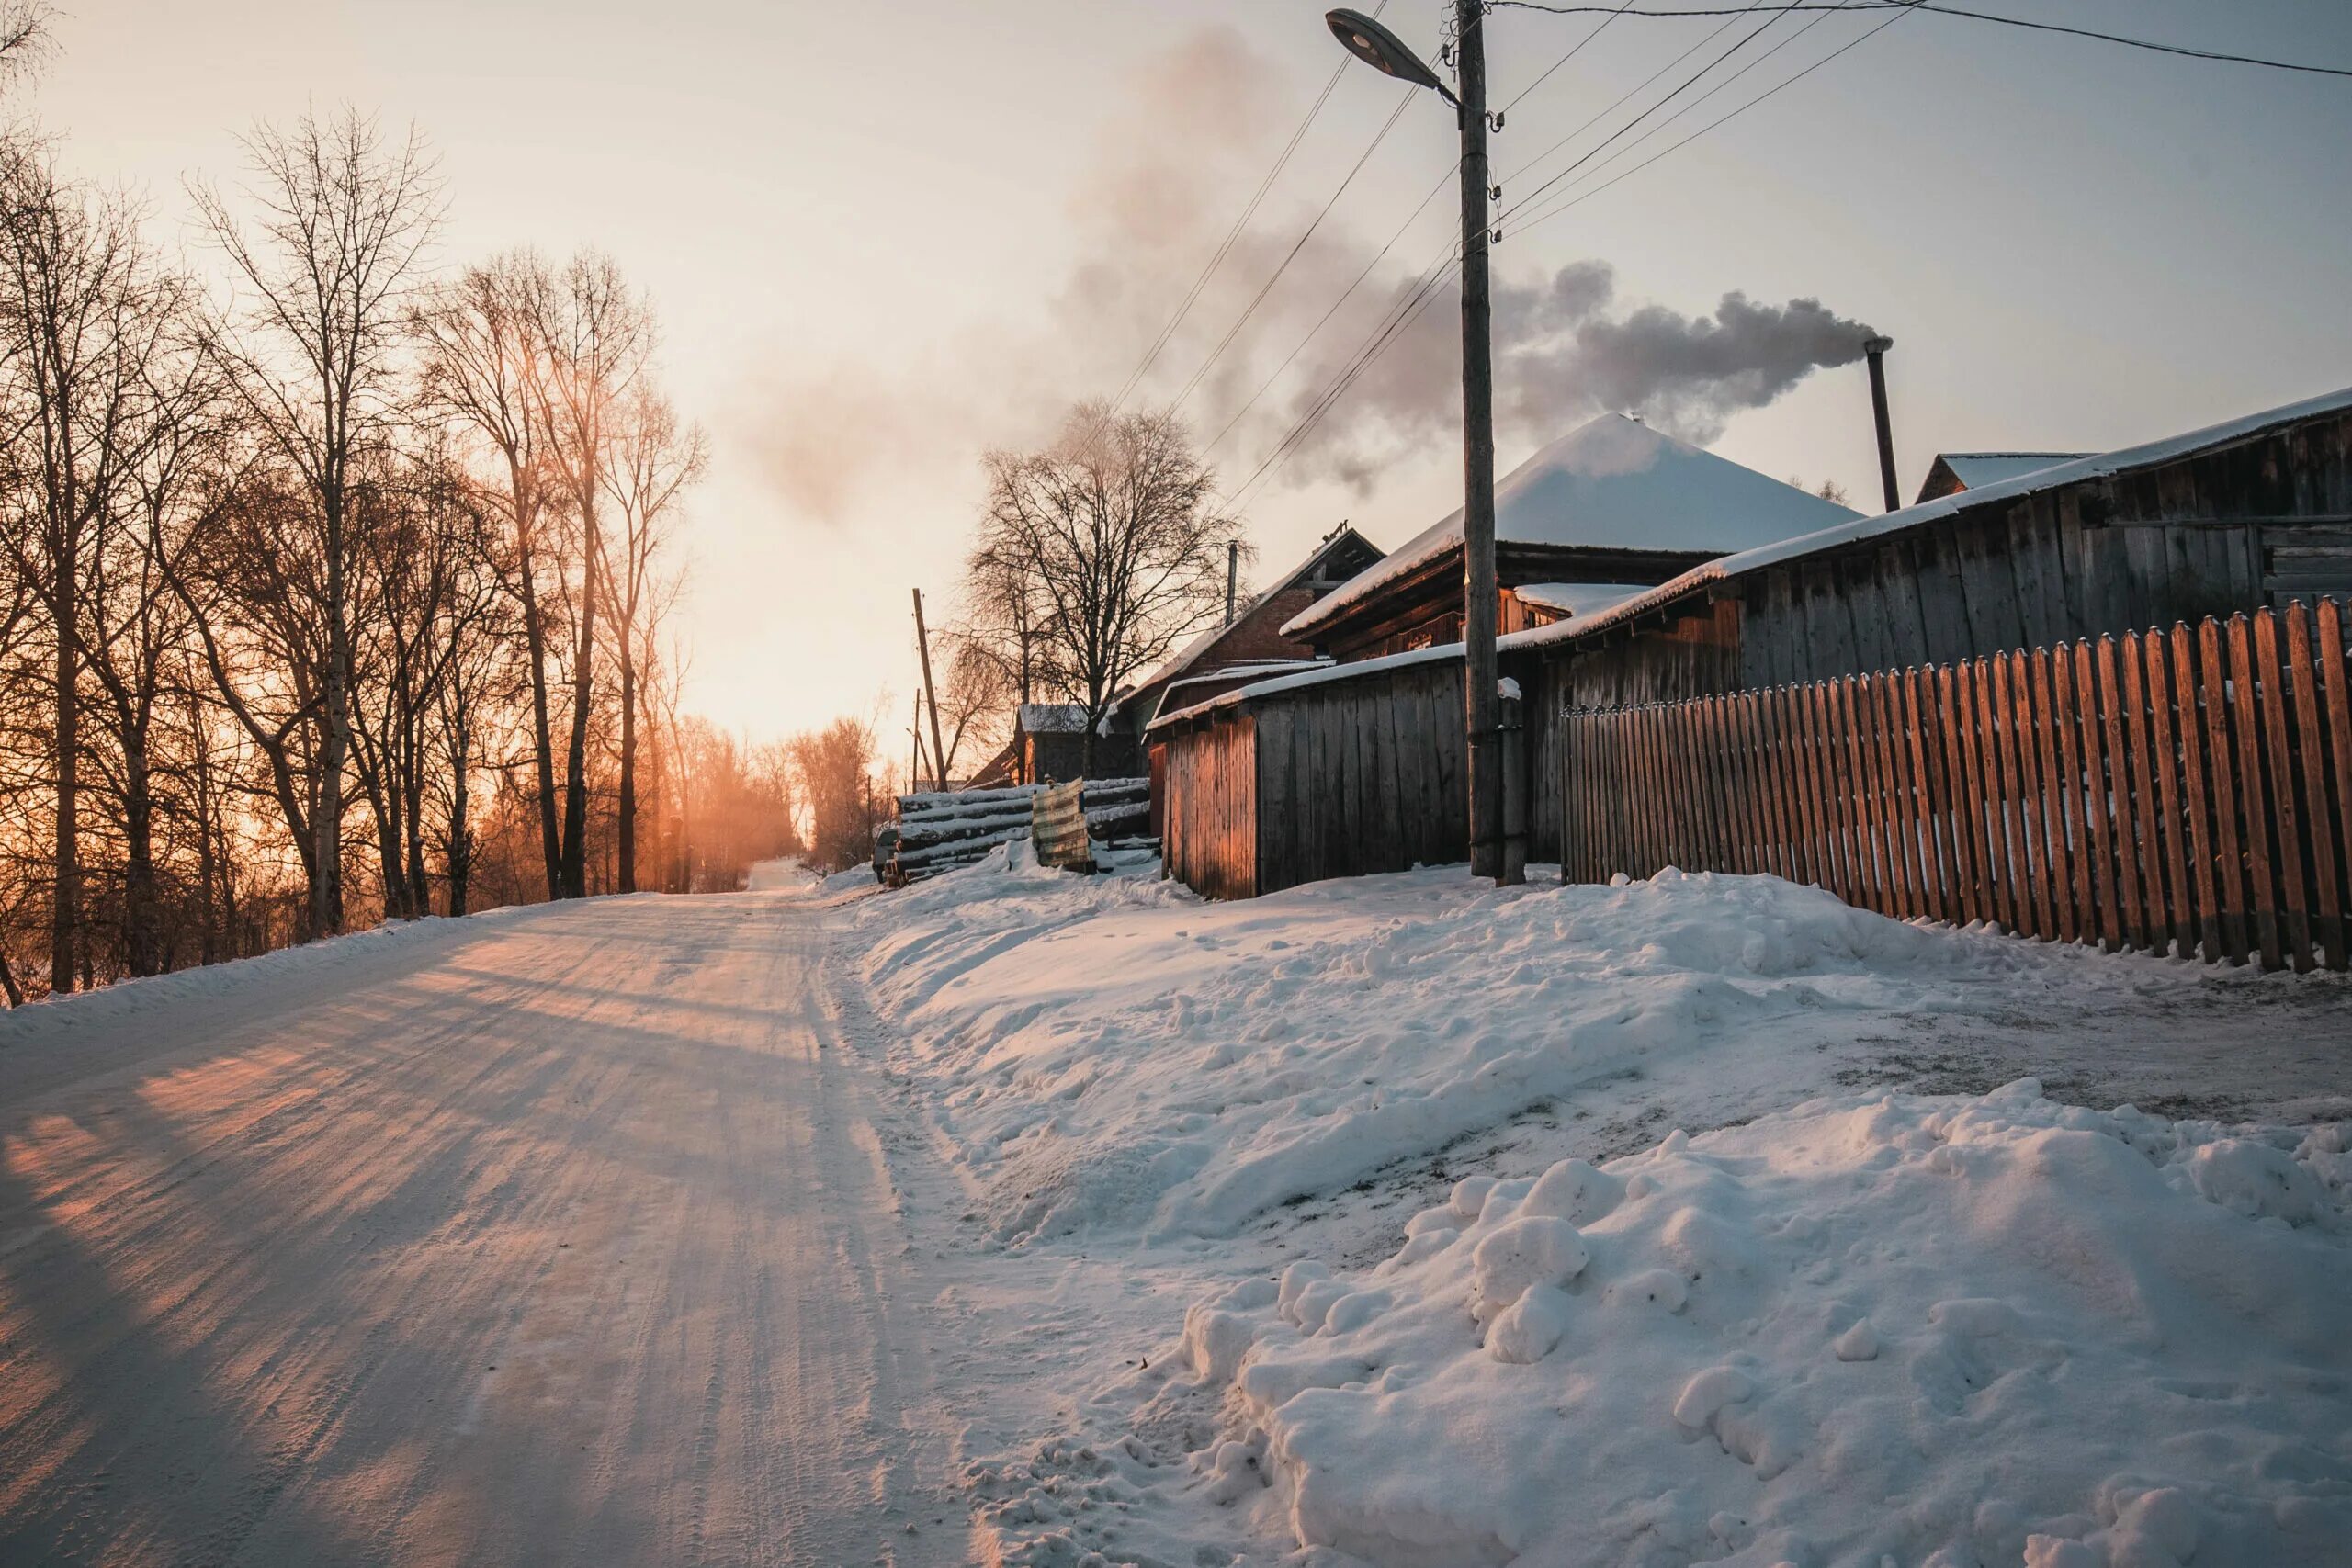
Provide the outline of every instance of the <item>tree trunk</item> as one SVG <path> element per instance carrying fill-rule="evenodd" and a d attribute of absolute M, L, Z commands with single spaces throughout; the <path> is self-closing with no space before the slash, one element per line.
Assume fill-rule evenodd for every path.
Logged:
<path fill-rule="evenodd" d="M 578 641 L 574 652 L 572 722 L 568 747 L 562 839 L 561 897 L 582 897 L 586 896 L 585 817 L 586 813 L 585 748 L 592 710 L 594 611 L 597 594 L 594 543 L 584 547 L 583 584 Z M 583 523 L 583 528 L 593 530 L 592 518 Z"/>
<path fill-rule="evenodd" d="M 153 976 L 161 972 L 160 910 L 153 853 L 153 803 L 144 729 L 132 728 L 124 733 L 124 782 L 123 802 L 126 861 L 125 884 L 126 966 L 132 976 Z"/>
<path fill-rule="evenodd" d="M 345 767 L 350 746 L 349 680 L 350 652 L 345 620 L 342 497 L 331 491 L 323 500 L 327 513 L 326 608 L 328 619 L 328 663 L 323 696 L 323 741 L 319 761 L 319 789 L 313 821 L 314 852 L 310 917 L 311 938 L 339 934 L 345 922 L 343 873 L 341 862 Z"/>
<path fill-rule="evenodd" d="M 617 830 L 618 890 L 627 895 L 637 891 L 636 821 L 638 809 L 635 779 L 636 746 L 636 683 L 634 663 L 625 643 L 620 662 L 621 734 L 619 764 Z"/>
<path fill-rule="evenodd" d="M 472 852 L 469 823 L 468 770 L 469 763 L 469 726 L 465 702 L 461 696 L 455 704 L 450 741 L 452 776 L 447 859 L 450 917 L 456 918 L 467 915 Z"/>
<path fill-rule="evenodd" d="M 558 825 L 545 625 L 536 589 L 535 566 L 529 548 L 525 547 L 520 570 L 533 714 L 534 757 L 537 787 L 537 798 L 548 897 L 553 898 L 563 897 L 561 852 Z"/>
<path fill-rule="evenodd" d="M 78 828 L 78 662 L 75 656 L 74 629 L 79 610 L 74 570 L 78 541 L 67 528 L 54 569 L 57 574 L 51 605 L 57 646 L 55 657 L 55 728 L 56 798 L 53 865 L 51 988 L 60 995 L 74 990 L 75 940 L 79 920 Z"/>

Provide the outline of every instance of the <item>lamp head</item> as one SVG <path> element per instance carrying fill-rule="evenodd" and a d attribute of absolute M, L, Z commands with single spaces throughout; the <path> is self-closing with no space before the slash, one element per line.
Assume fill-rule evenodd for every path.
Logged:
<path fill-rule="evenodd" d="M 1451 98 L 1439 78 L 1413 50 L 1375 19 L 1351 8 L 1337 8 L 1327 13 L 1327 23 L 1333 34 L 1351 54 L 1386 74 L 1413 85 L 1431 88 Z"/>

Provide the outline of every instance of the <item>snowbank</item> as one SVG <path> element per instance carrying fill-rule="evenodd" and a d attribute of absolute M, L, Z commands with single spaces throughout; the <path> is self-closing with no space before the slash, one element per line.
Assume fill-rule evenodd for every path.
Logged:
<path fill-rule="evenodd" d="M 1618 886 L 1533 886 L 1499 895 L 1452 869 L 1319 884 L 1247 902 L 1213 906 L 1159 880 L 975 868 L 865 908 L 854 954 L 896 1037 L 890 1065 L 922 1088 L 933 1115 L 995 1199 L 989 1210 L 1002 1240 L 1135 1230 L 1148 1242 L 1227 1235 L 1277 1206 L 1343 1189 L 1391 1165 L 1548 1105 L 1644 1104 L 1675 1083 L 1711 1124 L 1782 1107 L 1828 1088 L 1821 1053 L 1899 1016 L 1962 1017 L 2048 999 L 2073 1011 L 2135 987 L 2178 990 L 2203 983 L 2189 966 L 2110 960 L 1974 932 L 1894 922 L 1779 879 L 1679 874 Z"/>
<path fill-rule="evenodd" d="M 1464 1181 L 1448 1204 L 1416 1216 L 1394 1257 L 1356 1277 L 1304 1261 L 1194 1306 L 1182 1352 L 1194 1385 L 1229 1386 L 1229 1436 L 1194 1459 L 1204 1475 L 1255 1478 L 1225 1493 L 1280 1512 L 1295 1540 L 1385 1565 L 1501 1562 L 2028 1564 L 2031 1568 L 2143 1568 L 2335 1561 L 2352 1534 L 2352 1353 L 2346 1125 L 2251 1136 L 2122 1110 L 2100 1113 L 2052 1103 L 2030 1078 L 1981 1098 L 1883 1097 L 1821 1100 L 1696 1140 L 1681 1134 L 1600 1168 L 1566 1160 L 1534 1179 Z"/>

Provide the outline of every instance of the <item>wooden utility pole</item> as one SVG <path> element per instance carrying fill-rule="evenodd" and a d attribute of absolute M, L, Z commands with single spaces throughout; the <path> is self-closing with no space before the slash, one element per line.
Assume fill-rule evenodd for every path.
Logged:
<path fill-rule="evenodd" d="M 1496 552 L 1490 306 L 1488 260 L 1490 236 L 1487 97 L 1483 27 L 1486 0 L 1455 0 L 1455 20 L 1461 150 L 1463 389 L 1464 457 L 1464 568 L 1466 717 L 1472 872 L 1507 885 L 1517 881 L 1502 852 L 1505 779 L 1497 732 L 1499 706 L 1496 642 L 1498 604 Z"/>
<path fill-rule="evenodd" d="M 945 773 L 945 755 L 941 743 L 941 729 L 923 615 L 921 592 L 919 588 L 913 590 L 913 605 L 926 698 L 930 705 L 932 756 L 935 788 L 944 793 L 948 787 Z"/>

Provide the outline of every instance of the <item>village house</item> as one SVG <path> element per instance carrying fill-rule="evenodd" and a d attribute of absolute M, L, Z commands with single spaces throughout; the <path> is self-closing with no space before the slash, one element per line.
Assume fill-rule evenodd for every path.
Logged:
<path fill-rule="evenodd" d="M 1499 630 L 1509 633 L 1574 619 L 1724 555 L 1827 527 L 1857 516 L 1851 510 L 1665 434 L 1631 417 L 1607 413 L 1542 448 L 1497 484 L 1496 520 Z M 1283 633 L 1342 663 L 1447 644 L 1462 636 L 1462 515 L 1459 509 L 1288 621 Z"/>

